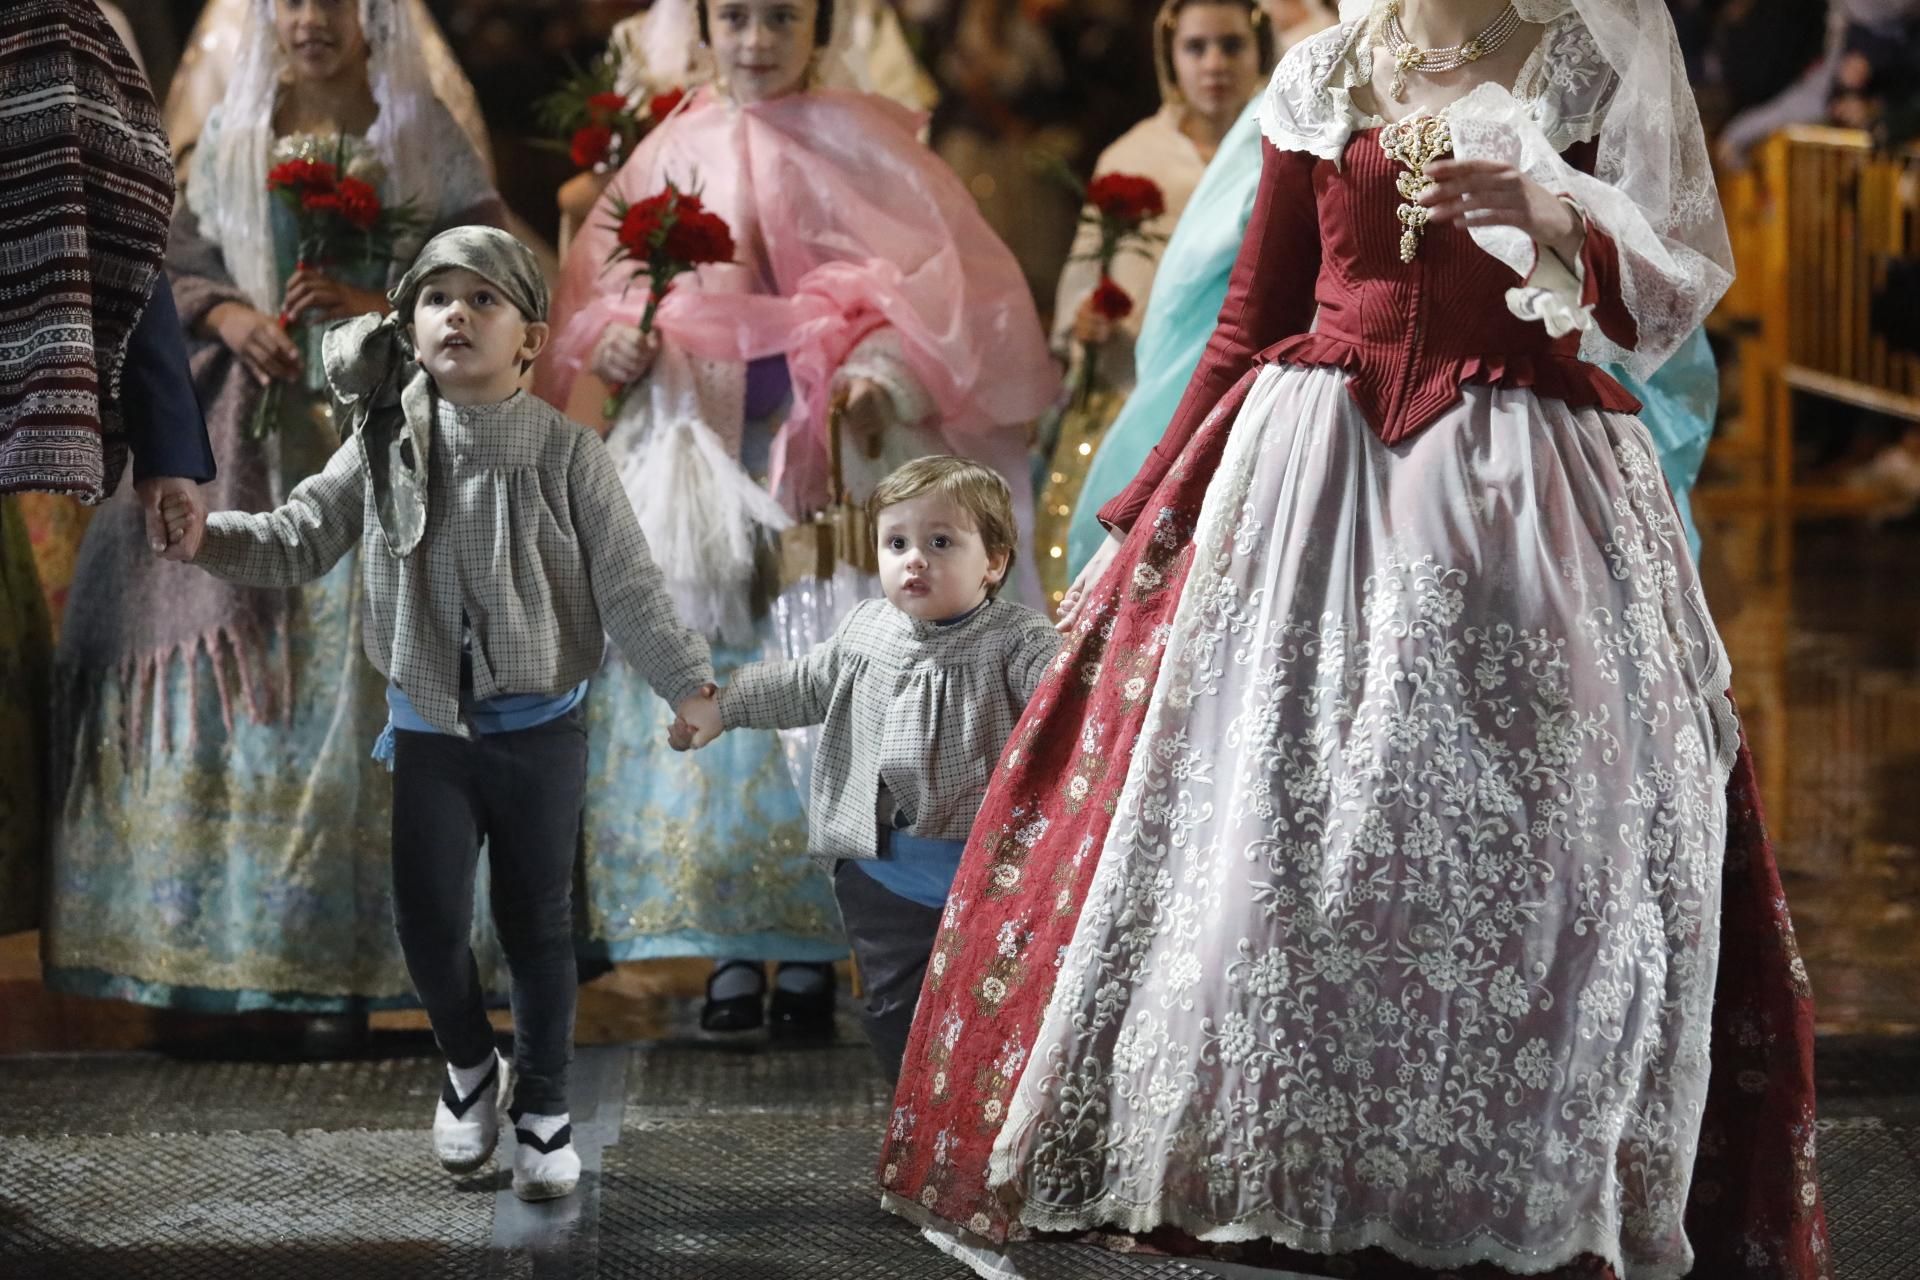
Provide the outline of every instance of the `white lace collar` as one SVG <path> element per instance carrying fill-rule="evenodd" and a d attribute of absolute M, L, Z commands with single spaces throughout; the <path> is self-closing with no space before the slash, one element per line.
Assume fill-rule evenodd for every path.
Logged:
<path fill-rule="evenodd" d="M 1387 123 L 1384 118 L 1362 111 L 1351 98 L 1354 90 L 1372 81 L 1372 17 L 1340 23 L 1299 43 L 1281 60 L 1263 97 L 1260 113 L 1261 132 L 1279 149 L 1301 151 L 1338 163 L 1352 133 Z M 1526 0 L 1521 16 L 1546 27 L 1510 89 L 1558 151 L 1595 137 L 1614 76 L 1569 0 Z M 1446 115 L 1458 102 L 1439 112 Z"/>

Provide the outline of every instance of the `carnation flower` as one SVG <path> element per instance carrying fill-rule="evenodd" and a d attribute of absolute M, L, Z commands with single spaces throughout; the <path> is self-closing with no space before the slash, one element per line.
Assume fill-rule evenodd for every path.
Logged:
<path fill-rule="evenodd" d="M 1130 315 L 1134 309 L 1134 301 L 1128 293 L 1109 277 L 1103 276 L 1090 297 L 1091 307 L 1095 313 L 1110 321 L 1118 321 Z"/>
<path fill-rule="evenodd" d="M 380 217 L 382 206 L 378 193 L 369 183 L 357 178 L 349 177 L 340 180 L 334 196 L 334 206 L 344 220 L 357 229 L 364 232 L 372 229 Z"/>
<path fill-rule="evenodd" d="M 570 145 L 570 157 L 575 166 L 582 169 L 591 169 L 604 160 L 613 142 L 614 131 L 605 124 L 594 123 L 581 128 L 574 133 Z"/>
<path fill-rule="evenodd" d="M 329 193 L 334 189 L 338 179 L 337 169 L 332 163 L 297 158 L 282 162 L 271 169 L 266 177 L 269 190 L 288 191 L 303 201 L 316 194 Z"/>
<path fill-rule="evenodd" d="M 677 108 L 686 95 L 683 89 L 673 89 L 653 96 L 648 102 L 648 116 L 656 124 L 663 120 Z"/>
<path fill-rule="evenodd" d="M 1158 185 L 1148 178 L 1122 173 L 1110 173 L 1097 178 L 1088 186 L 1087 199 L 1103 217 L 1135 226 L 1166 213 L 1165 196 Z"/>
<path fill-rule="evenodd" d="M 591 95 L 587 100 L 587 108 L 590 116 L 597 121 L 604 121 L 626 110 L 627 106 L 627 99 L 625 95 L 614 91 L 603 91 Z"/>

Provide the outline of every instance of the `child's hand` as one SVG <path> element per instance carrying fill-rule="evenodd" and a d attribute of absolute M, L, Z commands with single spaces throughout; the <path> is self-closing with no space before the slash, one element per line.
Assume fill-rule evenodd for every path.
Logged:
<path fill-rule="evenodd" d="M 724 730 L 717 700 L 717 687 L 708 683 L 698 695 L 686 699 L 676 706 L 676 718 L 669 730 L 669 746 L 676 751 L 697 750 L 717 738 Z"/>

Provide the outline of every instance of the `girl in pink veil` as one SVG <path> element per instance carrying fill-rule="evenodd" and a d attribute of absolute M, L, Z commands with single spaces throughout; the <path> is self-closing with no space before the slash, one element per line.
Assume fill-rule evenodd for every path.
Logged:
<path fill-rule="evenodd" d="M 1060 385 L 1032 300 L 1012 255 L 987 227 L 966 188 L 916 138 L 920 117 L 880 97 L 811 87 L 815 67 L 834 55 L 833 0 L 808 10 L 788 0 L 712 0 L 698 16 L 716 74 L 637 147 L 568 251 L 554 308 L 556 341 L 536 371 L 536 392 L 578 419 L 602 425 L 681 615 L 715 640 L 718 670 L 756 656 L 772 637 L 756 596 L 756 541 L 826 502 L 829 406 L 843 405 L 846 481 L 857 499 L 898 463 L 934 452 L 965 455 L 999 470 L 1013 488 L 1024 537 L 1032 525 L 1026 430 Z M 586 819 L 594 934 L 611 960 L 694 954 L 722 959 L 702 1020 L 711 1030 L 756 1027 L 761 1020 L 758 964 L 728 965 L 729 957 L 822 962 L 844 952 L 825 879 L 807 872 L 798 794 L 773 733 L 729 735 L 733 758 L 670 756 L 653 701 L 615 664 L 597 680 L 589 705 L 592 765 Z M 680 278 L 644 340 L 636 327 L 648 300 L 643 282 L 628 290 L 626 267 L 608 270 L 616 201 L 639 202 L 671 184 L 697 193 L 733 229 L 738 261 Z M 832 1007 L 819 972 L 776 984 L 774 1021 L 817 1023 Z M 614 422 L 605 423 L 600 406 L 612 385 L 629 388 Z M 1038 599 L 1030 568 L 1018 591 Z"/>

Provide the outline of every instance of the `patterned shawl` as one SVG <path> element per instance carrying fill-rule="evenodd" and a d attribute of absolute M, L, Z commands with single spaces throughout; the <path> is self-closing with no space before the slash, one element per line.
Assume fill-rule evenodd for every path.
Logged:
<path fill-rule="evenodd" d="M 0 492 L 43 489 L 97 504 L 115 489 L 128 452 L 115 403 L 129 336 L 143 310 L 162 267 L 174 197 L 174 171 L 155 103 L 146 80 L 102 13 L 90 0 L 10 0 L 0 7 L 0 220 L 9 228 L 0 258 Z"/>

